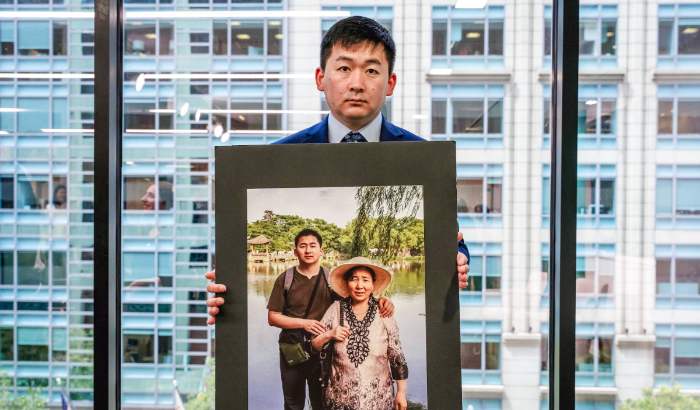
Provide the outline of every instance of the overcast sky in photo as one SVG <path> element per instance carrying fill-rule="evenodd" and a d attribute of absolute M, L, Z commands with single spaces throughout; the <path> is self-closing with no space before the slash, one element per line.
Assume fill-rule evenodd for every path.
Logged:
<path fill-rule="evenodd" d="M 324 187 L 320 188 L 286 188 L 264 189 L 248 189 L 247 218 L 249 223 L 261 219 L 266 210 L 272 210 L 274 214 L 285 215 L 293 215 L 310 219 L 319 218 L 342 228 L 356 216 L 357 206 L 355 199 L 356 187 Z M 423 220 L 423 205 L 422 200 L 416 217 Z M 409 212 L 405 212 L 397 217 L 406 216 Z"/>

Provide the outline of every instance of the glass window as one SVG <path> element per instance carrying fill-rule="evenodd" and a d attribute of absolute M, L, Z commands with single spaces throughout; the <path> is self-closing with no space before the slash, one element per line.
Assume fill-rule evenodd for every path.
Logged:
<path fill-rule="evenodd" d="M 700 247 L 693 245 L 657 245 L 656 255 L 656 307 L 661 309 L 674 308 L 684 309 L 700 307 L 700 257 L 696 257 L 693 252 L 700 250 Z M 664 248 L 668 248 L 671 252 L 665 252 Z"/>
<path fill-rule="evenodd" d="M 17 359 L 20 361 L 44 362 L 49 360 L 49 329 L 45 328 L 25 327 L 17 327 Z"/>
<path fill-rule="evenodd" d="M 681 165 L 657 165 L 657 188 L 656 197 L 658 201 L 656 206 L 657 222 L 657 228 L 696 229 L 696 221 L 700 213 L 700 170 L 697 166 Z"/>
<path fill-rule="evenodd" d="M 500 322 L 461 321 L 461 340 L 462 384 L 500 384 L 501 378 L 501 356 L 500 352 L 501 342 L 501 337 Z"/>
<path fill-rule="evenodd" d="M 673 37 L 674 39 L 673 33 L 674 23 L 674 19 L 659 19 L 658 32 L 658 55 L 669 55 L 674 54 Z"/>
<path fill-rule="evenodd" d="M 242 55 L 253 56 L 258 55 L 262 56 L 264 53 L 264 37 L 265 33 L 263 21 L 251 21 L 244 20 L 240 21 L 231 21 L 231 55 Z"/>
<path fill-rule="evenodd" d="M 660 335 L 656 339 L 654 347 L 654 360 L 655 386 L 672 384 L 673 385 L 696 385 L 700 375 L 700 351 L 696 348 L 700 342 L 700 326 L 692 324 L 656 324 L 656 333 Z"/>
<path fill-rule="evenodd" d="M 698 111 L 700 107 L 700 99 L 694 96 L 700 91 L 700 86 L 693 84 L 678 84 L 674 85 L 658 85 L 657 116 L 657 149 L 698 149 L 700 145 L 700 115 Z"/>
<path fill-rule="evenodd" d="M 123 363 L 154 363 L 154 337 L 153 330 L 123 329 Z"/>
<path fill-rule="evenodd" d="M 484 68 L 503 68 L 504 38 L 504 31 L 503 6 L 487 6 L 481 11 L 451 7 L 446 8 L 439 6 L 433 6 L 432 44 L 433 67 L 438 68 L 448 67 L 455 69 Z M 436 58 L 440 56 L 445 58 Z"/>
<path fill-rule="evenodd" d="M 586 307 L 590 308 L 599 307 L 614 307 L 614 296 L 613 287 L 614 283 L 615 261 L 614 257 L 615 251 L 615 244 L 577 244 L 576 272 L 577 307 Z"/>
<path fill-rule="evenodd" d="M 47 21 L 17 21 L 18 50 L 18 55 L 31 56 L 49 55 L 50 45 L 50 23 Z"/>
<path fill-rule="evenodd" d="M 678 54 L 700 54 L 700 19 L 688 19 L 682 18 L 678 20 Z"/>
<path fill-rule="evenodd" d="M 503 98 L 498 96 L 503 90 L 502 86 L 480 86 L 434 85 L 432 103 L 432 122 L 431 128 L 434 140 L 456 140 L 458 148 L 503 148 Z M 448 98 L 439 97 L 444 94 L 444 90 L 447 90 Z"/>
<path fill-rule="evenodd" d="M 614 382 L 613 369 L 613 343 L 614 327 L 610 324 L 588 323 L 577 323 L 575 355 L 576 386 L 612 386 Z"/>
<path fill-rule="evenodd" d="M 578 217 L 577 226 L 580 228 L 614 228 L 615 224 L 615 165 L 583 165 L 579 164 L 579 176 L 577 184 L 577 209 Z"/>
<path fill-rule="evenodd" d="M 460 296 L 460 305 L 465 306 L 497 306 L 501 305 L 501 301 L 502 247 L 501 243 L 468 243 L 467 245 L 470 252 L 470 279 L 466 288 L 462 289 Z"/>
<path fill-rule="evenodd" d="M 137 55 L 141 56 L 148 55 L 156 55 L 156 24 L 152 21 L 132 21 L 124 23 L 125 36 L 124 43 L 125 49 L 124 51 L 125 55 Z"/>

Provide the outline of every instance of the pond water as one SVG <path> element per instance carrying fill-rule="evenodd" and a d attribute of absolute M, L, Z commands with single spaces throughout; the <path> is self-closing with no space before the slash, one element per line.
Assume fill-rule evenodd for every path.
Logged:
<path fill-rule="evenodd" d="M 278 410 L 283 408 L 283 398 L 279 367 L 279 358 L 278 337 L 280 329 L 268 325 L 266 305 L 276 278 L 294 264 L 277 263 L 265 264 L 248 264 L 248 284 L 249 400 L 249 408 L 259 410 Z M 409 401 L 427 403 L 425 309 L 425 275 L 424 264 L 419 262 L 396 262 L 390 265 L 394 273 L 390 288 L 383 294 L 395 304 L 395 317 L 398 325 L 402 347 L 409 369 L 409 377 L 407 381 L 407 396 Z M 326 261 L 321 264 L 330 269 L 336 266 L 335 262 Z"/>

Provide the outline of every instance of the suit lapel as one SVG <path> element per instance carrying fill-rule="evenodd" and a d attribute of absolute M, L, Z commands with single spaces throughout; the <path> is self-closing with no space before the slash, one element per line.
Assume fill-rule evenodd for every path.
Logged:
<path fill-rule="evenodd" d="M 400 128 L 395 126 L 389 122 L 382 116 L 382 126 L 380 136 L 380 141 L 385 142 L 402 141 L 403 133 Z"/>
<path fill-rule="evenodd" d="M 325 143 L 329 142 L 328 137 L 328 114 L 325 119 L 321 122 L 308 129 L 306 132 L 307 136 L 308 137 L 300 141 L 302 143 Z"/>

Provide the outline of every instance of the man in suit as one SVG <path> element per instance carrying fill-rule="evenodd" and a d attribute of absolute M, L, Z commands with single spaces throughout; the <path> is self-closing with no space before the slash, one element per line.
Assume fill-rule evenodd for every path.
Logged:
<path fill-rule="evenodd" d="M 320 65 L 316 70 L 315 77 L 318 90 L 324 93 L 331 112 L 322 122 L 280 140 L 275 144 L 385 142 L 400 141 L 426 141 L 413 133 L 389 123 L 380 113 L 386 97 L 392 95 L 397 81 L 397 76 L 393 71 L 395 60 L 396 48 L 390 33 L 373 19 L 355 16 L 341 20 L 331 27 L 322 41 Z M 458 237 L 458 250 L 457 257 L 459 288 L 466 288 L 469 269 L 469 253 L 460 233 Z M 208 323 L 213 324 L 224 299 L 219 296 L 207 299 L 210 317 Z M 290 399 L 285 393 L 285 410 L 301 410 L 304 406 L 304 400 Z M 319 378 L 305 375 L 299 383 L 302 387 L 308 382 L 310 393 Z M 225 285 L 210 282 L 206 290 L 211 293 L 225 292 Z M 282 371 L 283 383 L 291 383 L 291 376 L 284 378 L 288 372 Z M 215 280 L 215 271 L 205 274 L 209 280 Z M 297 327 L 304 327 L 299 320 Z M 309 333 L 316 333 L 310 326 Z M 319 398 L 311 397 L 315 402 Z"/>
<path fill-rule="evenodd" d="M 275 142 L 275 144 L 310 143 L 339 143 L 413 141 L 426 141 L 422 138 L 390 123 L 380 113 L 387 96 L 392 96 L 398 79 L 393 70 L 395 61 L 396 49 L 390 33 L 375 20 L 358 16 L 354 16 L 339 21 L 331 27 L 322 41 L 320 65 L 315 74 L 317 89 L 324 93 L 331 112 L 322 122 Z M 459 287 L 464 288 L 467 284 L 469 268 L 469 252 L 459 232 L 457 260 Z M 207 300 L 210 317 L 207 324 L 214 324 L 216 315 L 224 301 L 221 297 L 212 297 Z M 211 293 L 225 292 L 226 286 L 210 282 L 206 290 Z M 204 274 L 207 279 L 215 280 L 215 271 Z"/>

